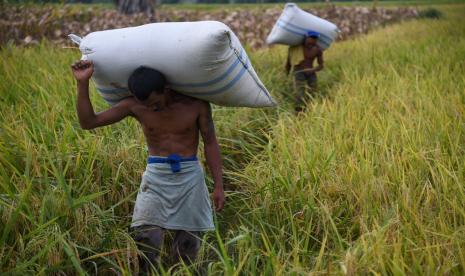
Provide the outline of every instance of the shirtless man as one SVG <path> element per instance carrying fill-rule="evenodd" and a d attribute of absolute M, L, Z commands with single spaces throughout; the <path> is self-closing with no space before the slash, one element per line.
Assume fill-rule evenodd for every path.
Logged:
<path fill-rule="evenodd" d="M 127 84 L 133 96 L 126 98 L 103 112 L 95 113 L 89 98 L 89 80 L 93 73 L 93 65 L 91 61 L 79 61 L 72 65 L 72 71 L 77 81 L 77 112 L 80 124 L 83 129 L 91 129 L 116 123 L 129 116 L 134 117 L 142 126 L 149 150 L 148 162 L 136 200 L 131 227 L 134 231 L 134 238 L 144 255 L 140 259 L 141 270 L 147 272 L 158 263 L 165 230 L 173 230 L 174 239 L 170 255 L 178 261 L 193 262 L 199 250 L 202 232 L 214 229 L 210 199 L 204 180 L 203 171 L 196 157 L 199 141 L 199 132 L 203 139 L 206 161 L 214 180 L 213 200 L 217 211 L 222 211 L 225 202 L 222 179 L 222 167 L 219 147 L 216 137 L 209 103 L 176 93 L 167 86 L 165 78 L 159 71 L 145 67 L 140 67 L 132 73 Z"/>
<path fill-rule="evenodd" d="M 295 80 L 295 88 L 296 92 L 295 99 L 295 110 L 298 112 L 302 110 L 305 103 L 305 96 L 307 92 L 311 94 L 315 92 L 317 84 L 317 78 L 316 73 L 324 68 L 323 54 L 323 50 L 316 44 L 320 33 L 309 31 L 306 36 L 302 45 L 300 45 L 289 47 L 288 57 L 286 65 L 286 70 L 287 74 L 293 71 Z M 314 68 L 314 62 L 316 58 L 318 66 Z"/>

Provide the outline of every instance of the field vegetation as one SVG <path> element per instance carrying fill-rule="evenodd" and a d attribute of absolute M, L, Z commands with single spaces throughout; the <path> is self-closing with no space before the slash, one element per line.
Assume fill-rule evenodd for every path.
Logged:
<path fill-rule="evenodd" d="M 336 43 L 325 53 L 326 67 L 319 75 L 319 94 L 308 102 L 305 112 L 295 115 L 292 104 L 292 81 L 283 71 L 287 50 L 282 46 L 251 52 L 252 63 L 265 84 L 280 104 L 277 109 L 214 108 L 214 117 L 224 159 L 227 200 L 226 211 L 215 216 L 217 230 L 206 235 L 198 265 L 211 275 L 283 275 L 332 274 L 461 275 L 465 273 L 465 24 L 465 5 L 437 6 L 443 16 L 439 19 L 418 19 L 390 26 L 351 40 Z M 75 111 L 75 84 L 68 66 L 81 55 L 73 49 L 63 49 L 45 40 L 30 47 L 17 47 L 10 43 L 1 47 L 0 58 L 0 275 L 97 274 L 133 274 L 137 272 L 136 247 L 127 231 L 134 202 L 147 154 L 141 129 L 134 120 L 128 119 L 116 125 L 91 131 L 80 130 Z M 182 275 L 191 274 L 195 268 L 179 265 L 163 272 Z M 99 111 L 107 107 L 97 93 L 92 93 L 92 100 Z"/>

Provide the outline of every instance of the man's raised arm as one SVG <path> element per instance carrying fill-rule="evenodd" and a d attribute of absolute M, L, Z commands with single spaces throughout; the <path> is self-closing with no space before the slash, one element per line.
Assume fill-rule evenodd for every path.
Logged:
<path fill-rule="evenodd" d="M 77 99 L 77 110 L 80 126 L 84 129 L 90 129 L 115 123 L 121 120 L 131 114 L 131 105 L 134 104 L 134 99 L 130 98 L 121 101 L 109 109 L 97 114 L 95 113 L 89 97 L 89 82 L 94 70 L 93 65 L 91 61 L 78 61 L 71 66 L 73 74 L 77 81 L 77 88 L 78 92 Z"/>

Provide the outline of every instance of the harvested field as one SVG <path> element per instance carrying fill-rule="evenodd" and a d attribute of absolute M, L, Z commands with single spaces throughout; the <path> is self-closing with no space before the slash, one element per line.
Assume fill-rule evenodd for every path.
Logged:
<path fill-rule="evenodd" d="M 0 13 L 0 43 L 3 44 L 10 40 L 18 44 L 35 44 L 42 39 L 48 39 L 62 45 L 68 44 L 67 34 L 74 33 L 83 36 L 90 32 L 94 31 L 140 25 L 156 21 L 145 14 L 123 15 L 112 9 L 98 9 L 92 8 L 78 9 L 72 6 L 66 5 L 59 7 L 55 6 L 45 7 L 17 6 L 4 8 Z M 211 11 L 161 9 L 158 13 L 157 18 L 159 22 L 182 21 L 215 20 L 223 22 L 229 26 L 238 36 L 242 42 L 254 50 L 265 46 L 265 39 L 279 16 L 282 10 L 277 8 L 268 8 L 263 10 L 259 9 L 216 10 Z M 366 33 L 371 29 L 388 24 L 414 18 L 419 14 L 415 8 L 380 8 L 331 6 L 326 8 L 312 9 L 307 10 L 313 14 L 326 19 L 336 24 L 341 30 L 340 39 L 345 39 L 354 35 Z"/>

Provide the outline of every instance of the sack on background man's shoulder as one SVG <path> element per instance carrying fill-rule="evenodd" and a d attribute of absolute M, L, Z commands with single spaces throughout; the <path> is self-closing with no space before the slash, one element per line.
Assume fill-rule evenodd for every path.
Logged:
<path fill-rule="evenodd" d="M 309 31 L 318 32 L 320 35 L 317 42 L 318 46 L 326 50 L 336 38 L 339 32 L 338 27 L 334 24 L 300 9 L 296 4 L 292 3 L 286 4 L 283 12 L 267 37 L 267 44 L 282 44 L 292 46 L 302 44 L 305 36 Z"/>

